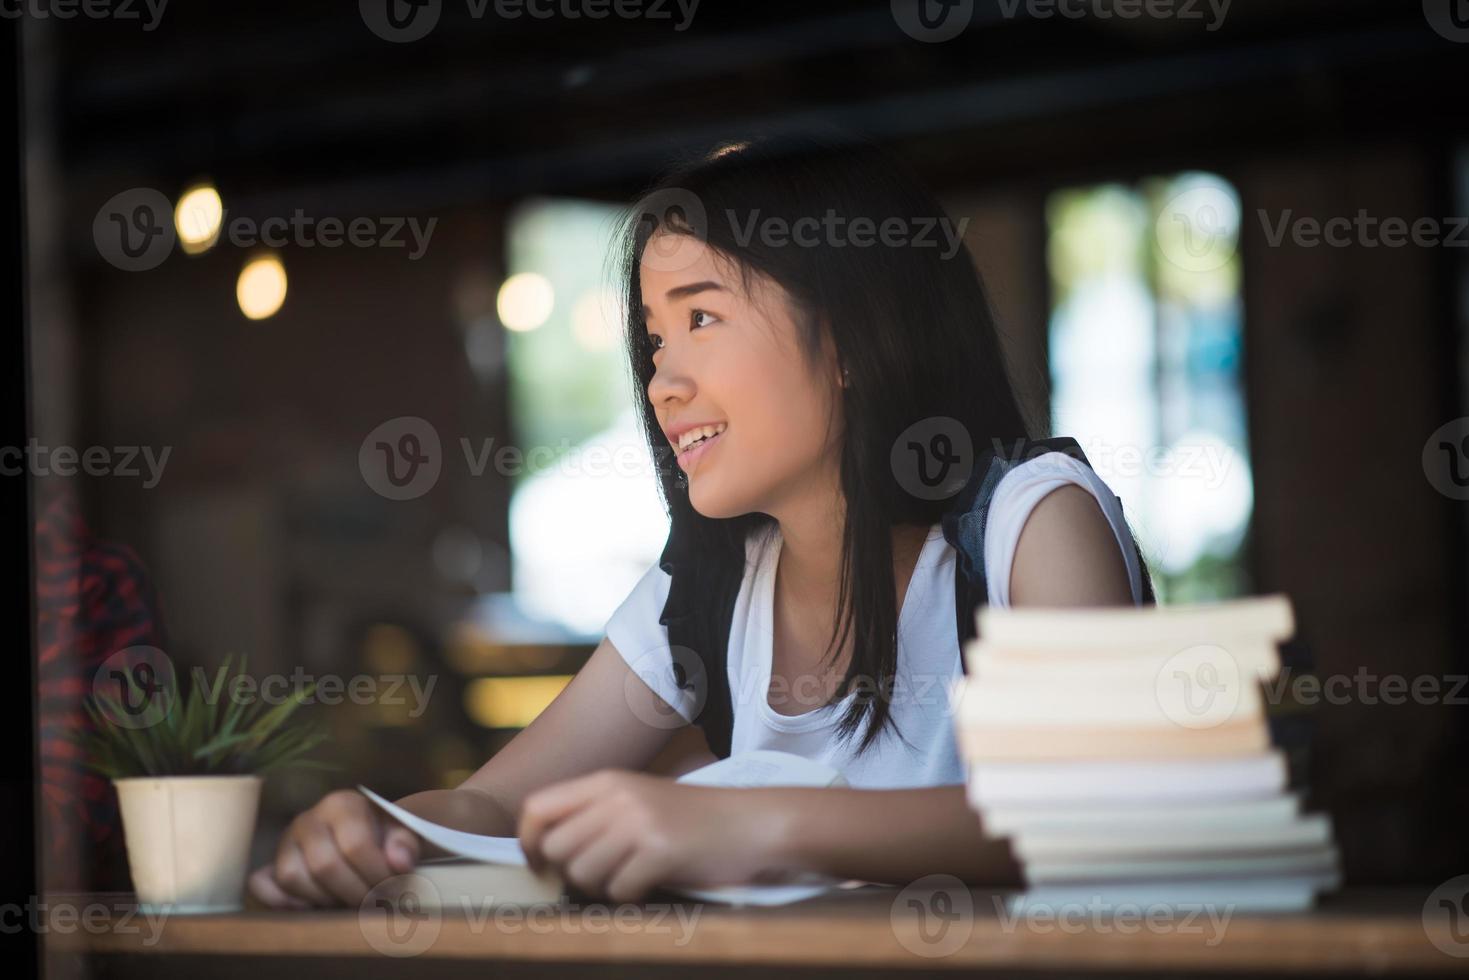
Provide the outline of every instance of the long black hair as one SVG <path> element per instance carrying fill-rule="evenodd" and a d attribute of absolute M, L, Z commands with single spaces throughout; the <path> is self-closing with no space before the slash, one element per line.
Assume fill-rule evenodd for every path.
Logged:
<path fill-rule="evenodd" d="M 968 247 L 947 245 L 940 224 L 951 221 L 906 164 L 870 142 L 803 136 L 726 142 L 670 168 L 628 209 L 618 229 L 617 275 L 625 290 L 626 348 L 644 426 L 675 536 L 691 544 L 700 562 L 744 562 L 746 536 L 776 523 L 763 512 L 711 520 L 690 505 L 686 476 L 676 464 L 646 390 L 655 370 L 641 312 L 640 262 L 649 239 L 660 231 L 697 236 L 739 268 L 747 289 L 754 272 L 783 286 L 796 314 L 798 341 L 809 364 L 817 365 L 825 331 L 849 380 L 840 397 L 845 426 L 840 449 L 840 486 L 846 505 L 837 606 L 830 652 L 835 656 L 854 635 L 852 656 L 839 692 L 860 691 L 837 726 L 841 738 L 852 736 L 866 714 L 871 717 L 858 751 L 864 751 L 891 718 L 888 698 L 864 696 L 863 683 L 891 684 L 897 665 L 897 618 L 892 532 L 895 525 L 933 526 L 950 501 L 910 493 L 895 475 L 890 454 L 899 435 L 923 419 L 956 419 L 977 446 L 1033 438 L 1005 368 L 992 309 Z M 862 217 L 901 234 L 870 236 L 868 244 L 820 242 L 813 246 L 748 232 L 755 220 L 763 227 L 821 227 L 831 214 L 848 223 Z"/>

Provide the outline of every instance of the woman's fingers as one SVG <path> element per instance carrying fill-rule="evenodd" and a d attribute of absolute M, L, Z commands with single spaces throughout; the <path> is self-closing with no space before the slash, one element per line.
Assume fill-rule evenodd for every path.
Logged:
<path fill-rule="evenodd" d="M 655 853 L 635 848 L 631 855 L 618 866 L 606 883 L 605 893 L 609 900 L 617 902 L 640 902 L 656 885 L 668 880 L 675 869 L 668 866 L 667 861 Z"/>
<path fill-rule="evenodd" d="M 521 807 L 517 830 L 521 846 L 532 867 L 539 870 L 547 858 L 543 852 L 545 837 L 553 826 L 580 810 L 597 795 L 597 788 L 604 783 L 599 773 L 569 780 L 541 789 L 527 797 Z"/>
<path fill-rule="evenodd" d="M 331 895 L 316 882 L 296 842 L 289 836 L 284 836 L 279 846 L 274 868 L 274 879 L 281 889 L 290 895 L 303 900 L 312 905 L 325 907 L 336 904 Z"/>
<path fill-rule="evenodd" d="M 635 850 L 635 842 L 630 835 L 614 833 L 600 835 L 578 851 L 564 867 L 564 877 L 584 890 L 597 895 L 608 895 L 608 886 L 614 874 Z"/>
<path fill-rule="evenodd" d="M 421 844 L 417 834 L 398 824 L 392 822 L 384 835 L 383 850 L 389 866 L 395 873 L 408 873 L 418 864 Z"/>
<path fill-rule="evenodd" d="M 338 847 L 331 826 L 317 823 L 297 843 L 313 881 L 334 899 L 330 904 L 359 905 L 366 896 L 371 887 L 360 875 Z"/>
<path fill-rule="evenodd" d="M 350 815 L 332 820 L 327 824 L 335 851 L 348 870 L 355 872 L 355 878 L 364 886 L 362 895 L 355 900 L 359 903 L 370 888 L 394 874 L 384 851 L 383 828 L 372 814 L 364 814 L 359 817 Z M 342 881 L 349 880 L 344 875 Z"/>
<path fill-rule="evenodd" d="M 248 880 L 248 888 L 250 893 L 256 900 L 269 907 L 298 910 L 304 910 L 312 907 L 310 903 L 286 892 L 274 879 L 273 865 L 268 864 L 254 870 Z"/>
<path fill-rule="evenodd" d="M 561 867 L 607 828 L 607 816 L 603 809 L 593 804 L 584 807 L 561 820 L 546 830 L 542 836 L 539 849 L 541 857 L 547 862 Z"/>

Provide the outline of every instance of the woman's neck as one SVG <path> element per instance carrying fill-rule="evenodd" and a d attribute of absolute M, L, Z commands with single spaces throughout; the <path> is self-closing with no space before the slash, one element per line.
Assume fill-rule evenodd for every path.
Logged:
<path fill-rule="evenodd" d="M 802 520 L 791 514 L 778 522 L 782 541 L 779 562 L 779 573 L 784 593 L 818 601 L 834 601 L 838 590 L 845 511 L 841 506 L 811 507 Z M 894 575 L 900 597 L 904 592 L 930 528 L 902 524 L 891 527 Z"/>

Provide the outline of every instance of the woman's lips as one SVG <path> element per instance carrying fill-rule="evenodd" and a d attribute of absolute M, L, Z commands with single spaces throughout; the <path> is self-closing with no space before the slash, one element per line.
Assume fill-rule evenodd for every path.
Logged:
<path fill-rule="evenodd" d="M 687 471 L 689 467 L 700 460 L 727 432 L 727 426 L 724 432 L 702 441 L 688 450 L 677 454 L 676 459 L 680 467 Z"/>

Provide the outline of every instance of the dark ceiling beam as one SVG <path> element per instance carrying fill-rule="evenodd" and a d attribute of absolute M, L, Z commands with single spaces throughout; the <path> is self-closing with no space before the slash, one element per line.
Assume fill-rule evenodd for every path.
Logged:
<path fill-rule="evenodd" d="M 1301 75 L 1401 63 L 1423 67 L 1436 56 L 1451 57 L 1431 32 L 1404 30 L 1388 33 L 1375 30 L 1154 58 L 1143 62 L 1082 70 L 1053 72 L 906 95 L 879 97 L 837 106 L 806 105 L 769 116 L 722 119 L 640 136 L 596 140 L 570 147 L 545 148 L 429 168 L 316 183 L 232 199 L 231 207 L 236 213 L 284 214 L 306 202 L 325 212 L 360 213 L 391 207 L 406 212 L 433 212 L 531 193 L 578 193 L 591 187 L 637 186 L 678 151 L 704 146 L 742 131 L 799 132 L 834 125 L 885 140 L 951 131 L 970 131 L 1121 106 L 1145 110 L 1148 101 L 1221 91 L 1242 84 L 1287 80 Z"/>

